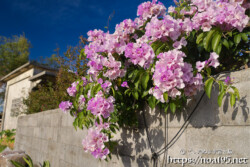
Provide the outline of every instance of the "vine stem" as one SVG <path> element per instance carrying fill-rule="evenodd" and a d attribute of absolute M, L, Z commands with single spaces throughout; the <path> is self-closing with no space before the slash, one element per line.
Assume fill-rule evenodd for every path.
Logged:
<path fill-rule="evenodd" d="M 215 78 L 208 74 L 203 70 L 202 70 L 204 73 L 205 74 L 210 78 L 211 78 L 218 84 L 219 84 L 217 80 Z"/>
<path fill-rule="evenodd" d="M 215 78 L 208 74 L 203 70 L 204 74 L 205 74 L 210 78 L 212 78 L 219 86 L 220 84 L 219 83 Z M 227 85 L 226 88 L 225 92 L 227 93 L 230 88 L 232 88 L 231 85 Z"/>

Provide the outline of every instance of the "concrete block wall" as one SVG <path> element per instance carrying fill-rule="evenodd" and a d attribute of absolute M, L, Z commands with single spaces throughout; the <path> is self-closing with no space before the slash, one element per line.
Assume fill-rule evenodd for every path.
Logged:
<path fill-rule="evenodd" d="M 158 166 L 179 167 L 184 165 L 173 160 L 173 158 L 188 158 L 194 161 L 200 162 L 187 163 L 183 166 L 191 167 L 192 166 L 208 166 L 215 167 L 219 166 L 232 167 L 250 166 L 250 122 L 249 118 L 250 96 L 250 69 L 235 72 L 222 74 L 218 77 L 223 80 L 227 76 L 234 78 L 235 86 L 239 89 L 241 98 L 233 108 L 229 104 L 229 97 L 224 97 L 222 107 L 217 106 L 218 87 L 214 87 L 210 99 L 204 96 L 201 102 L 188 122 L 188 124 L 179 137 L 174 140 L 173 145 L 163 154 L 158 159 Z M 139 115 L 139 129 L 123 128 L 115 135 L 115 140 L 119 143 L 117 148 L 112 155 L 112 160 L 108 162 L 96 160 L 89 153 L 85 153 L 82 148 L 81 142 L 87 132 L 74 129 L 72 125 L 73 119 L 69 114 L 64 114 L 58 109 L 47 111 L 40 113 L 19 117 L 15 145 L 15 150 L 23 150 L 31 156 L 35 162 L 41 163 L 45 160 L 50 160 L 52 167 L 137 167 L 149 167 L 153 166 L 152 155 L 146 133 L 145 124 L 142 115 L 142 111 Z M 153 151 L 157 152 L 167 144 L 177 133 L 197 103 L 203 92 L 200 92 L 197 96 L 190 100 L 186 108 L 181 112 L 179 112 L 175 115 L 169 113 L 165 114 L 157 109 L 152 111 L 145 105 L 145 113 L 146 121 L 149 131 L 149 138 Z M 228 158 L 227 162 L 241 158 L 241 164 L 228 164 L 220 162 L 216 163 L 213 159 L 223 157 Z M 202 162 L 206 162 L 206 164 L 199 164 Z"/>

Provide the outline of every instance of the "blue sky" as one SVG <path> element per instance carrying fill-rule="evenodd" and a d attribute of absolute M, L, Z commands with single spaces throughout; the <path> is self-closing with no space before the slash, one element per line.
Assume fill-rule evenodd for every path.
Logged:
<path fill-rule="evenodd" d="M 32 47 L 30 56 L 31 60 L 36 60 L 40 57 L 47 57 L 53 54 L 55 50 L 58 46 L 63 54 L 69 45 L 73 46 L 77 44 L 79 40 L 79 36 L 83 35 L 85 38 L 88 31 L 94 29 L 104 29 L 107 24 L 108 17 L 115 11 L 115 14 L 109 25 L 111 33 L 114 29 L 115 25 L 128 18 L 135 19 L 137 8 L 140 3 L 145 2 L 142 0 L 70 0 L 0 0 L 0 18 L 1 22 L 0 27 L 0 36 L 10 37 L 12 35 L 19 35 L 24 33 L 26 37 L 30 40 Z M 173 4 L 172 0 L 164 0 L 162 1 L 167 7 Z"/>

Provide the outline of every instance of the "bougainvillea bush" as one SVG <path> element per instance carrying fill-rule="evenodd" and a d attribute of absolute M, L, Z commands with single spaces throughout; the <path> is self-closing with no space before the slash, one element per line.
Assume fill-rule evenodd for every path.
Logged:
<path fill-rule="evenodd" d="M 80 56 L 88 58 L 88 75 L 74 82 L 67 90 L 71 100 L 62 102 L 59 106 L 63 112 L 68 112 L 75 117 L 74 126 L 81 129 L 86 126 L 88 133 L 82 144 L 85 151 L 90 153 L 96 158 L 107 160 L 115 144 L 112 140 L 113 135 L 121 127 L 125 126 L 136 127 L 138 123 L 136 114 L 147 105 L 153 109 L 157 106 L 166 112 L 170 111 L 174 114 L 178 110 L 185 106 L 187 99 L 195 95 L 199 90 L 204 89 L 209 98 L 213 84 L 219 84 L 220 90 L 218 101 L 220 107 L 223 96 L 229 93 L 231 106 L 235 104 L 236 99 L 240 98 L 237 88 L 232 86 L 233 80 L 229 77 L 224 81 L 218 81 L 212 76 L 226 70 L 234 70 L 248 63 L 249 53 L 248 39 L 249 35 L 247 9 L 249 4 L 243 1 L 225 0 L 208 1 L 198 0 L 175 2 L 176 6 L 167 8 L 160 2 L 155 1 L 145 2 L 138 6 L 137 16 L 134 20 L 128 19 L 116 25 L 114 33 L 105 32 L 101 30 L 88 31 L 88 42 Z"/>

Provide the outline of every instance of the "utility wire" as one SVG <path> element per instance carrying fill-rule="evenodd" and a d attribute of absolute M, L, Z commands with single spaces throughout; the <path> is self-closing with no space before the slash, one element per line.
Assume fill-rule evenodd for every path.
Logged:
<path fill-rule="evenodd" d="M 151 144 L 151 140 L 149 136 L 148 126 L 147 125 L 145 116 L 145 112 L 143 109 L 143 116 L 144 124 L 146 129 L 147 139 L 151 150 L 153 163 L 153 167 L 157 167 L 158 165 L 158 158 L 161 154 L 165 153 L 175 142 L 174 141 L 177 137 L 177 139 L 181 136 L 179 135 L 182 130 L 183 130 L 187 123 L 191 118 L 195 111 L 198 107 L 205 94 L 205 91 L 204 91 L 195 107 L 188 117 L 185 121 L 184 123 L 180 129 L 167 145 L 163 148 L 157 152 L 154 151 L 153 148 Z M 183 133 L 182 131 L 181 135 Z M 173 141 L 174 143 L 172 143 Z"/>
<path fill-rule="evenodd" d="M 173 140 L 178 139 L 184 131 L 183 132 L 183 128 L 185 130 L 188 124 L 189 124 L 188 122 L 191 118 L 195 111 L 198 107 L 205 94 L 205 91 L 204 91 L 201 96 L 199 100 L 193 110 L 189 115 L 180 129 L 167 145 L 165 145 L 162 149 L 157 152 L 154 151 L 152 147 L 150 138 L 149 137 L 148 127 L 146 121 L 145 115 L 145 111 L 143 109 L 143 113 L 144 123 L 146 128 L 146 132 L 149 145 L 151 150 L 153 163 L 153 167 L 157 167 L 158 165 L 158 157 L 162 154 L 166 152 L 176 141 Z M 217 79 L 217 78 L 222 72 L 221 73 L 216 74 L 214 78 Z M 224 73 L 228 72 L 227 71 L 225 72 L 222 73 Z M 184 128 L 185 126 L 185 129 Z"/>

